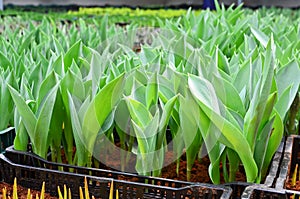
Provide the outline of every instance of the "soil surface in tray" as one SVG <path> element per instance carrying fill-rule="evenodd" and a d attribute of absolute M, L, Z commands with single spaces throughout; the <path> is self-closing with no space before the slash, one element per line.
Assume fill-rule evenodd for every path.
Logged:
<path fill-rule="evenodd" d="M 7 198 L 8 196 L 12 198 L 13 196 L 13 185 L 4 182 L 0 182 L 0 198 L 3 198 L 2 188 L 3 189 L 5 186 L 7 190 Z M 27 199 L 27 197 L 28 189 L 18 185 L 17 189 L 18 197 L 20 199 Z M 33 199 L 37 198 L 36 197 L 36 195 L 37 193 L 40 199 L 40 191 L 32 190 L 30 190 Z M 46 193 L 45 194 L 45 199 L 59 199 L 56 197 L 50 196 L 50 194 Z"/>
<path fill-rule="evenodd" d="M 300 181 L 296 181 L 296 184 L 293 186 L 291 182 L 291 177 L 286 184 L 286 189 L 298 191 L 300 191 Z M 293 199 L 298 197 L 295 197 L 292 195 L 288 198 Z"/>
<path fill-rule="evenodd" d="M 193 166 L 191 174 L 191 181 L 194 182 L 208 183 L 212 183 L 209 177 L 208 172 L 208 168 L 210 163 L 208 157 L 205 157 L 200 160 L 196 160 Z M 186 175 L 186 162 L 185 155 L 183 155 L 180 161 L 179 174 L 177 177 L 176 168 L 176 163 L 174 162 L 167 166 L 162 169 L 162 176 L 160 177 L 171 179 L 185 181 L 187 180 Z M 4 182 L 0 182 L 0 199 L 3 198 L 2 190 L 5 186 L 7 190 L 7 196 L 12 197 L 13 189 L 13 185 Z M 19 199 L 26 199 L 27 197 L 28 189 L 18 185 L 18 193 Z M 243 171 L 236 173 L 236 181 L 245 181 L 245 175 Z M 120 162 L 115 160 L 119 159 L 117 154 L 116 156 L 108 156 L 110 157 L 114 157 L 110 162 L 110 164 L 115 164 L 113 167 L 115 168 L 119 166 Z M 36 198 L 36 194 L 40 195 L 40 191 L 35 190 L 31 190 L 32 198 Z M 58 198 L 46 193 L 45 195 L 45 199 L 56 199 Z M 106 169 L 117 170 L 104 165 L 100 165 L 100 168 Z M 131 179 L 126 179 L 121 176 L 120 180 L 135 181 L 138 180 L 133 178 Z M 172 158 L 172 153 L 167 153 L 165 158 Z M 223 178 L 221 175 L 221 183 L 225 183 Z M 64 162 L 66 163 L 66 159 L 63 157 Z M 222 166 L 220 166 L 220 171 L 222 171 Z M 134 163 L 135 159 L 130 160 Z M 300 188 L 300 181 L 298 185 Z"/>
<path fill-rule="evenodd" d="M 121 163 L 120 142 L 114 144 L 118 147 L 111 147 L 110 143 L 104 146 L 108 146 L 97 150 L 97 151 L 101 151 L 97 155 L 97 159 L 102 161 L 97 163 L 97 166 L 93 165 L 97 168 L 118 171 L 122 171 L 121 167 Z M 183 181 L 187 181 L 187 175 L 186 170 L 187 166 L 185 153 L 182 154 L 180 159 L 179 174 L 177 176 L 176 169 L 176 162 L 174 162 L 173 151 L 171 147 L 165 154 L 165 162 L 172 163 L 166 166 L 162 170 L 162 175 L 159 177 L 170 179 Z M 208 156 L 204 156 L 200 161 L 196 159 L 192 168 L 190 181 L 193 182 L 208 183 L 213 184 L 209 177 L 208 170 L 210 163 Z M 136 157 L 133 153 L 129 159 L 125 168 L 125 172 L 133 173 L 137 173 L 135 169 Z M 246 182 L 246 176 L 244 171 L 242 167 L 240 169 L 236 174 L 236 180 L 234 181 Z M 220 165 L 221 184 L 226 183 L 222 175 L 223 171 L 222 165 Z M 61 151 L 63 163 L 67 163 L 66 157 L 63 148 Z M 119 178 L 119 180 L 135 181 L 138 179 L 128 179 Z M 73 152 L 75 155 L 76 147 L 74 147 Z M 226 169 L 229 170 L 229 168 Z"/>
<path fill-rule="evenodd" d="M 191 177 L 190 181 L 192 182 L 211 183 L 212 183 L 209 176 L 208 172 L 208 168 L 210 163 L 209 159 L 207 156 L 203 158 L 202 157 L 201 161 L 197 160 L 194 163 L 191 173 Z M 165 178 L 177 180 L 186 181 L 187 179 L 186 170 L 187 166 L 185 156 L 182 156 L 182 157 L 180 161 L 179 174 L 177 177 L 176 168 L 176 164 L 175 162 L 162 169 L 162 177 Z M 246 180 L 245 173 L 244 175 L 243 171 L 238 171 L 236 175 L 236 181 L 241 181 L 245 182 Z M 222 175 L 222 166 L 220 166 L 221 179 L 221 183 L 225 183 L 224 179 Z"/>
<path fill-rule="evenodd" d="M 292 185 L 292 180 L 293 176 L 292 176 L 295 170 L 295 166 L 292 166 L 292 168 L 290 170 L 291 173 L 287 182 L 286 183 L 286 189 L 294 190 L 299 191 L 300 191 L 300 180 L 297 179 L 300 179 L 298 175 L 300 175 L 300 174 L 297 174 L 296 183 L 295 185 Z M 300 157 L 300 152 L 298 152 L 295 158 L 299 159 Z"/>
<path fill-rule="evenodd" d="M 300 191 L 300 181 L 296 181 L 296 184 L 293 186 L 291 182 L 291 177 L 286 184 L 286 188 L 292 190 Z"/>
<path fill-rule="evenodd" d="M 190 182 L 194 182 L 207 183 L 212 183 L 209 176 L 208 172 L 208 168 L 210 163 L 209 158 L 206 156 L 201 159 L 201 161 L 197 160 L 195 161 L 192 169 Z M 159 177 L 176 180 L 187 181 L 186 168 L 187 164 L 186 163 L 186 158 L 184 153 L 180 160 L 179 175 L 177 175 L 176 170 L 176 162 L 171 163 L 162 169 L 162 175 Z M 111 170 L 120 171 L 121 165 L 120 161 L 121 157 L 119 152 L 113 152 L 108 155 L 99 158 L 103 159 L 107 157 L 106 164 L 100 163 L 100 169 L 106 169 Z M 126 168 L 126 172 L 137 173 L 134 167 L 136 160 L 134 156 L 132 156 L 129 161 L 129 163 Z M 236 181 L 240 181 L 245 182 L 246 178 L 245 174 L 242 168 L 236 174 Z M 173 156 L 172 152 L 167 152 L 165 156 L 166 162 L 172 162 L 167 160 L 168 159 L 172 160 Z M 222 173 L 223 172 L 222 165 L 220 165 L 221 183 L 225 183 Z M 125 179 L 120 178 L 119 180 L 137 181 L 135 179 Z M 62 160 L 65 160 L 64 155 Z"/>

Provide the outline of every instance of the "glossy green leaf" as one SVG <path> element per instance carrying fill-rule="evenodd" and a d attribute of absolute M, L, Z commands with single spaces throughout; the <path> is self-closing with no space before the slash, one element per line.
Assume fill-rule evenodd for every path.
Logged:
<path fill-rule="evenodd" d="M 189 78 L 189 87 L 193 95 L 197 100 L 201 108 L 204 112 L 217 127 L 221 131 L 222 135 L 220 141 L 225 145 L 231 148 L 237 152 L 245 168 L 246 176 L 248 182 L 254 182 L 257 177 L 258 173 L 257 167 L 253 157 L 253 154 L 250 146 L 243 134 L 238 128 L 230 123 L 227 119 L 220 115 L 220 111 L 218 106 L 219 102 L 217 102 L 212 85 L 206 80 L 202 78 L 190 75 Z"/>
<path fill-rule="evenodd" d="M 65 73 L 71 65 L 74 59 L 76 61 L 78 59 L 79 55 L 79 53 L 81 45 L 81 41 L 79 40 L 70 47 L 64 56 L 64 61 L 63 59 L 64 65 L 64 67 Z"/>
<path fill-rule="evenodd" d="M 123 92 L 123 86 L 124 74 L 123 74 L 109 83 L 103 88 L 99 92 L 91 102 L 85 114 L 82 127 L 84 132 L 84 142 L 86 145 L 88 151 L 91 152 L 93 151 L 95 140 L 105 120 L 119 101 L 121 96 Z"/>

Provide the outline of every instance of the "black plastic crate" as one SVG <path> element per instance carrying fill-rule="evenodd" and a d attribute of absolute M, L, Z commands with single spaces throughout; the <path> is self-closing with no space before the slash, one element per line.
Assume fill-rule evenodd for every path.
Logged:
<path fill-rule="evenodd" d="M 278 189 L 282 189 L 286 188 L 286 182 L 289 178 L 290 174 L 290 169 L 295 167 L 296 163 L 300 164 L 300 157 L 298 157 L 298 153 L 300 150 L 300 136 L 292 135 L 286 138 L 285 146 L 283 158 L 280 165 L 280 171 L 277 179 L 275 188 Z"/>
<path fill-rule="evenodd" d="M 147 182 L 154 185 L 164 186 L 176 188 L 180 188 L 184 186 L 189 186 L 195 184 L 191 182 L 174 180 L 147 176 L 141 176 L 136 174 L 110 170 L 94 168 L 83 167 L 72 165 L 60 163 L 52 162 L 44 159 L 35 154 L 30 152 L 18 151 L 13 149 L 13 146 L 7 148 L 5 152 L 5 156 L 11 161 L 16 164 L 21 164 L 27 166 L 48 169 L 53 170 L 57 170 L 79 174 L 86 175 L 103 177 L 121 180 L 130 181 L 137 183 L 143 183 Z"/>
<path fill-rule="evenodd" d="M 46 160 L 30 152 L 26 152 L 14 150 L 12 145 L 6 149 L 6 156 L 13 162 L 19 164 L 36 167 L 49 169 L 54 170 L 62 170 L 68 172 L 72 171 L 73 172 L 79 174 L 95 176 L 99 176 L 113 179 L 133 181 L 137 183 L 143 183 L 147 182 L 150 184 L 170 187 L 179 188 L 185 186 L 193 185 L 194 183 L 183 181 L 179 181 L 161 178 L 148 177 L 144 176 L 140 176 L 136 174 L 120 172 L 116 171 L 110 171 L 102 169 L 89 168 L 57 163 Z M 264 183 L 265 186 L 269 187 L 273 186 L 276 177 L 279 170 L 279 165 L 283 152 L 283 147 L 284 143 L 283 141 L 274 156 L 271 163 L 269 171 Z M 223 185 L 229 187 L 232 189 L 231 199 L 236 199 L 240 198 L 242 194 L 246 187 L 252 185 L 252 184 L 244 182 L 236 182 L 232 183 L 227 183 Z"/>
<path fill-rule="evenodd" d="M 120 180 L 133 181 L 137 183 L 144 183 L 146 182 L 150 184 L 170 187 L 179 188 L 183 186 L 190 186 L 195 184 L 195 183 L 184 181 L 180 181 L 162 178 L 142 176 L 136 175 L 138 174 L 126 173 L 117 171 L 113 171 L 102 169 L 98 169 L 92 168 L 82 167 L 71 165 L 52 162 L 44 159 L 30 152 L 26 152 L 14 150 L 12 145 L 6 149 L 5 156 L 15 163 L 29 166 L 49 169 L 54 170 L 62 170 L 68 172 L 72 171 L 74 173 L 86 175 L 97 176 L 109 178 L 116 179 Z M 233 189 L 230 197 L 232 199 L 239 199 L 246 187 L 252 185 L 252 183 L 242 182 L 235 182 L 231 183 L 227 183 L 222 185 Z"/>
<path fill-rule="evenodd" d="M 194 183 L 183 181 L 179 181 L 161 178 L 148 177 L 130 173 L 126 173 L 117 171 L 111 171 L 103 169 L 99 169 L 75 166 L 66 164 L 62 164 L 48 161 L 30 152 L 26 152 L 14 150 L 13 146 L 11 146 L 6 149 L 6 157 L 10 159 L 14 163 L 30 166 L 54 170 L 61 170 L 67 172 L 71 171 L 78 174 L 110 178 L 121 180 L 132 181 L 136 183 L 144 183 L 146 182 L 150 184 L 156 185 L 176 188 L 180 188 L 183 186 L 190 186 L 196 183 Z M 275 183 L 275 179 L 278 177 L 280 161 L 281 161 L 285 142 L 283 140 L 280 145 L 275 154 L 272 160 L 268 174 L 264 182 L 264 186 L 269 187 L 273 187 Z M 240 198 L 242 194 L 246 187 L 253 184 L 242 182 L 236 182 L 232 183 L 228 183 L 223 185 L 232 188 L 232 194 L 230 198 L 235 199 Z"/>
<path fill-rule="evenodd" d="M 291 198 L 295 199 L 299 199 L 300 197 L 300 193 L 299 191 L 295 191 L 283 189 L 277 189 L 264 187 L 262 186 L 254 185 L 246 188 L 241 198 L 244 199 L 254 199 L 258 198 L 263 199 L 291 199 Z"/>
<path fill-rule="evenodd" d="M 276 185 L 276 181 L 278 178 L 280 172 L 280 170 L 281 172 L 280 165 L 284 158 L 284 151 L 286 143 L 285 141 L 285 137 L 283 137 L 282 141 L 279 146 L 275 154 L 274 155 L 268 171 L 268 174 L 265 179 L 264 184 L 265 187 L 274 188 Z"/>
<path fill-rule="evenodd" d="M 219 198 L 224 199 L 230 198 L 232 190 L 229 187 L 198 183 L 196 184 L 185 182 L 146 177 L 138 176 L 139 180 L 137 181 L 142 181 L 148 179 L 149 183 L 132 182 L 130 181 L 118 180 L 118 178 L 111 178 L 107 177 L 109 173 L 116 175 L 116 173 L 112 171 L 107 171 L 106 177 L 102 175 L 98 176 L 93 176 L 84 174 L 61 171 L 13 163 L 10 159 L 3 154 L 0 154 L 0 171 L 2 180 L 9 183 L 13 183 L 14 178 L 17 177 L 19 184 L 25 187 L 33 189 L 40 189 L 43 181 L 46 183 L 46 191 L 53 195 L 57 195 L 57 186 L 63 186 L 64 184 L 71 189 L 72 193 L 75 198 L 79 198 L 79 192 L 78 188 L 79 186 L 83 187 L 84 183 L 84 177 L 86 176 L 88 180 L 90 194 L 95 196 L 97 198 L 108 198 L 111 182 L 113 179 L 114 190 L 118 189 L 120 198 L 194 198 L 215 199 Z M 161 185 L 160 182 L 164 182 L 164 185 Z M 127 176 L 131 174 L 123 174 Z"/>
<path fill-rule="evenodd" d="M 240 199 L 244 191 L 247 187 L 255 185 L 260 186 L 266 187 L 270 188 L 275 186 L 275 183 L 278 176 L 278 174 L 280 171 L 279 166 L 282 160 L 282 155 L 283 157 L 284 151 L 285 139 L 283 139 L 275 154 L 274 155 L 268 171 L 268 175 L 266 177 L 264 181 L 264 184 L 260 185 L 259 185 L 252 183 L 243 182 L 239 182 L 227 183 L 223 185 L 228 186 L 232 189 L 232 192 L 231 199 Z"/>
<path fill-rule="evenodd" d="M 232 188 L 230 189 L 232 189 L 232 193 L 230 199 L 240 199 L 245 189 L 249 186 L 253 185 L 253 183 L 241 182 L 234 182 L 230 183 L 226 183 L 222 185 Z"/>
<path fill-rule="evenodd" d="M 288 199 L 292 198 L 296 199 L 300 199 L 300 192 L 299 191 L 287 190 L 286 191 L 286 195 Z"/>
<path fill-rule="evenodd" d="M 258 199 L 256 198 L 263 199 L 287 199 L 289 198 L 289 194 L 284 190 L 283 189 L 277 190 L 273 188 L 269 188 L 262 186 L 254 185 L 246 188 L 241 198 L 244 199 Z"/>
<path fill-rule="evenodd" d="M 4 130 L 0 131 L 0 152 L 3 152 L 5 149 L 13 144 L 15 136 L 15 131 L 13 127 L 10 127 Z"/>

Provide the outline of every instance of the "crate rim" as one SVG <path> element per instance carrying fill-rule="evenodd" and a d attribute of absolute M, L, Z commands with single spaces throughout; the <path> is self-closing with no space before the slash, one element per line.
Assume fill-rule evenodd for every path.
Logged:
<path fill-rule="evenodd" d="M 0 131 L 0 135 L 4 134 L 11 131 L 15 129 L 15 127 L 8 127 L 8 128 L 1 130 Z"/>
<path fill-rule="evenodd" d="M 85 167 L 68 164 L 60 163 L 49 161 L 41 157 L 34 153 L 17 150 L 14 149 L 13 145 L 8 147 L 7 147 L 4 153 L 9 152 L 17 153 L 23 155 L 27 155 L 32 156 L 35 158 L 36 158 L 46 164 L 52 164 L 54 165 L 67 167 L 77 169 L 87 169 L 91 171 L 98 171 L 109 172 L 118 175 L 125 175 L 129 177 L 136 177 L 145 179 L 150 180 L 162 180 L 166 182 L 172 183 L 177 182 L 175 183 L 180 183 L 188 185 L 192 185 L 195 184 L 195 183 L 186 181 L 175 180 L 166 178 L 155 177 L 149 176 L 142 176 L 134 173 L 130 173 L 118 171 L 103 169 L 94 168 L 90 167 Z M 205 184 L 210 185 L 212 184 L 206 183 L 197 183 L 198 184 Z M 32 167 L 35 168 L 37 167 Z"/>
<path fill-rule="evenodd" d="M 155 188 L 159 185 L 155 185 L 137 182 L 128 181 L 111 178 L 96 176 L 95 176 L 80 174 L 69 172 L 54 170 L 44 168 L 40 168 L 31 166 L 27 166 L 19 164 L 14 163 L 5 156 L 5 154 L 0 154 L 0 159 L 4 160 L 7 163 L 15 167 L 22 168 L 26 168 L 35 170 L 44 171 L 55 173 L 62 173 L 68 175 L 72 175 L 80 177 L 86 177 L 89 179 L 97 180 L 98 181 L 103 180 L 101 181 L 124 183 L 134 185 L 141 185 L 145 186 L 149 188 Z M 225 198 L 227 198 L 226 195 L 231 195 L 232 191 L 233 190 L 229 187 L 221 185 L 216 185 L 205 183 L 191 183 L 193 184 L 188 184 L 185 186 L 176 188 L 160 185 L 159 187 L 172 191 L 178 191 L 183 190 L 189 188 L 200 188 L 198 187 L 210 188 L 214 189 L 223 190 L 223 192 L 222 197 L 225 193 Z"/>
<path fill-rule="evenodd" d="M 229 199 L 232 193 L 232 189 L 229 187 L 213 185 L 209 184 L 199 183 L 191 185 L 176 188 L 156 185 L 149 184 L 145 183 L 125 181 L 115 179 L 111 178 L 106 178 L 102 177 L 92 176 L 81 174 L 77 174 L 73 173 L 54 170 L 34 167 L 22 165 L 14 163 L 8 159 L 5 155 L 6 154 L 0 154 L 0 168 L 4 166 L 7 164 L 17 171 L 18 167 L 20 169 L 19 171 L 23 170 L 21 169 L 45 172 L 49 172 L 53 174 L 62 174 L 70 176 L 71 178 L 76 176 L 77 180 L 79 178 L 84 179 L 85 176 L 88 180 L 92 180 L 95 182 L 100 182 L 105 183 L 114 182 L 114 186 L 118 184 L 122 186 L 126 184 L 128 186 L 137 187 L 138 191 L 140 188 L 141 190 L 148 189 L 159 190 L 170 191 L 174 193 L 179 192 L 179 193 L 183 191 L 184 192 L 188 190 L 192 190 L 197 192 L 197 190 L 201 190 L 203 189 L 208 190 L 213 193 L 214 192 L 218 193 L 219 198 L 222 199 Z M 122 189 L 118 191 L 122 193 Z M 6 178 L 2 178 L 3 181 Z"/>
<path fill-rule="evenodd" d="M 285 145 L 285 149 L 283 154 L 283 158 L 280 164 L 280 169 L 278 178 L 276 180 L 275 184 L 275 188 L 279 190 L 280 189 L 285 189 L 285 187 L 286 181 L 288 177 L 292 159 L 292 153 L 294 141 L 295 138 L 299 138 L 300 140 L 300 136 L 298 135 L 290 135 L 286 137 Z"/>
<path fill-rule="evenodd" d="M 280 189 L 272 188 L 264 186 L 260 186 L 260 185 L 255 184 L 247 187 L 246 188 L 241 197 L 241 199 L 247 199 L 251 198 L 249 196 L 254 192 L 252 191 L 257 190 L 269 192 L 273 192 L 276 193 L 274 192 L 281 194 L 286 195 L 286 190 L 284 189 Z"/>

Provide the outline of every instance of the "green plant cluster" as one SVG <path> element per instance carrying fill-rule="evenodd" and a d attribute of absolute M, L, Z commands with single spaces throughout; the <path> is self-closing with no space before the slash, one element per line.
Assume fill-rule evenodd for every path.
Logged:
<path fill-rule="evenodd" d="M 75 15 L 106 15 L 113 16 L 117 15 L 118 16 L 137 17 L 141 16 L 166 18 L 179 17 L 185 15 L 187 11 L 184 9 L 150 9 L 136 8 L 134 9 L 126 7 L 120 8 L 107 7 L 103 8 L 99 7 L 91 8 L 82 7 L 77 11 L 69 11 L 68 14 Z"/>
<path fill-rule="evenodd" d="M 26 150 L 29 139 L 36 154 L 45 158 L 50 147 L 53 160 L 61 161 L 60 150 L 63 145 L 68 162 L 81 166 L 98 165 L 92 156 L 97 157 L 99 152 L 113 150 L 117 138 L 120 145 L 121 161 L 123 171 L 131 155 L 137 156 L 135 168 L 138 174 L 160 176 L 167 151 L 172 149 L 177 166 L 184 151 L 187 159 L 187 179 L 189 181 L 194 160 L 202 158 L 202 154 L 207 154 L 210 160 L 209 174 L 213 183 L 219 184 L 221 180 L 220 165 L 230 165 L 222 167 L 225 181 L 234 181 L 236 172 L 243 166 L 248 182 L 260 182 L 265 175 L 272 158 L 281 141 L 290 108 L 299 90 L 300 30 L 298 22 L 284 16 L 270 15 L 262 16 L 259 11 L 249 13 L 240 8 L 226 8 L 217 6 L 217 10 L 213 12 L 206 10 L 196 15 L 191 9 L 182 17 L 175 20 L 158 20 L 159 30 L 153 34 L 152 42 L 142 45 L 140 51 L 135 51 L 136 35 L 142 30 L 133 23 L 125 27 L 109 26 L 109 17 L 93 19 L 87 24 L 83 17 L 71 23 L 61 23 L 48 16 L 39 21 L 25 21 L 20 18 L 2 18 L 0 63 L 1 71 L 0 75 L 1 85 L 0 112 L 7 116 L 0 127 L 15 126 L 16 136 L 14 147 L 18 150 Z M 77 151 L 73 157 L 74 145 Z M 172 142 L 168 141 L 167 137 L 172 137 Z"/>
<path fill-rule="evenodd" d="M 24 8 L 20 8 L 8 8 L 0 13 L 3 17 L 12 16 L 20 16 L 24 19 L 40 21 L 44 15 L 50 16 L 52 18 L 56 20 L 66 20 L 75 21 L 79 18 L 84 19 L 87 23 L 92 22 L 91 18 L 98 19 L 108 15 L 109 19 L 109 24 L 123 24 L 134 23 L 140 26 L 158 26 L 158 19 L 167 19 L 174 20 L 185 15 L 188 10 L 182 9 L 152 9 L 134 8 L 136 9 L 125 7 L 120 8 L 108 7 L 89 7 L 91 8 L 85 7 L 80 8 L 77 10 L 73 10 L 65 11 L 57 9 L 52 8 L 42 7 L 39 9 L 34 7 Z M 197 10 L 196 13 L 200 13 L 200 10 Z"/>
<path fill-rule="evenodd" d="M 300 13 L 299 9 L 280 8 L 270 7 L 272 8 L 270 8 L 263 7 L 258 10 L 262 17 L 265 17 L 269 15 L 279 16 L 281 15 L 290 19 L 293 21 L 295 21 L 299 20 L 300 14 Z"/>
<path fill-rule="evenodd" d="M 87 8 L 83 7 L 76 11 L 69 11 L 68 14 L 72 16 L 78 16 L 82 17 L 89 16 L 98 17 L 107 15 L 113 23 L 121 23 L 119 22 L 128 23 L 136 23 L 142 26 L 146 26 L 149 25 L 153 26 L 157 25 L 157 19 L 175 19 L 184 16 L 188 10 L 182 9 L 150 9 L 136 8 L 134 9 L 126 7 L 120 8 L 112 8 L 107 7 L 103 8 L 99 7 L 91 8 Z M 201 11 L 197 11 L 198 14 Z"/>

